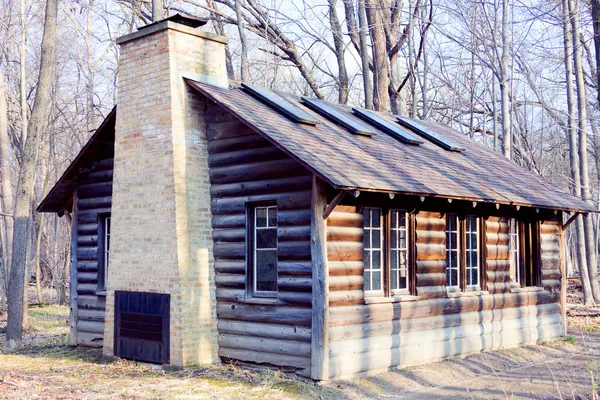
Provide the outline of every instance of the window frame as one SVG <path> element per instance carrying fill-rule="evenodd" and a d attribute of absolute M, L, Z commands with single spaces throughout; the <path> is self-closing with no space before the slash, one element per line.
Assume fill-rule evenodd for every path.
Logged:
<path fill-rule="evenodd" d="M 457 285 L 450 286 L 448 279 L 448 243 L 445 244 L 446 250 L 446 255 L 444 272 L 446 284 L 445 286 L 448 293 L 457 292 L 475 292 L 484 291 L 487 285 L 486 279 L 487 263 L 487 251 L 485 237 L 485 217 L 481 215 L 469 213 L 463 213 L 449 212 L 445 214 L 446 226 L 443 232 L 447 235 L 448 218 L 452 216 L 457 219 L 457 248 L 458 274 Z M 467 248 L 466 244 L 467 236 L 466 218 L 475 218 L 477 230 L 477 242 L 478 280 L 477 285 L 468 285 L 467 274 Z"/>
<path fill-rule="evenodd" d="M 97 230 L 98 234 L 97 265 L 97 272 L 98 276 L 97 283 L 97 291 L 100 293 L 106 293 L 107 289 L 107 279 L 109 268 L 110 242 L 111 232 L 110 233 L 111 213 L 98 213 L 98 226 Z"/>
<path fill-rule="evenodd" d="M 523 230 L 520 221 L 513 217 L 509 217 L 508 220 L 509 246 L 509 257 L 511 280 L 511 286 L 517 287 L 521 287 L 523 273 L 522 269 L 523 263 L 521 259 L 522 255 L 522 242 L 521 233 Z M 513 269 L 513 253 L 517 253 L 514 259 L 517 262 Z M 513 249 L 512 243 L 515 243 L 516 249 Z M 512 276 L 514 268 L 514 276 Z M 513 231 L 513 226 L 514 228 L 514 234 Z"/>
<path fill-rule="evenodd" d="M 257 275 L 256 254 L 257 249 L 256 231 L 258 229 L 256 225 L 256 210 L 263 208 L 267 208 L 267 225 L 268 223 L 268 210 L 273 207 L 276 211 L 276 217 L 277 225 L 274 227 L 277 231 L 279 226 L 278 222 L 279 210 L 276 201 L 259 202 L 247 203 L 246 208 L 246 289 L 246 298 L 256 298 L 277 299 L 279 291 L 277 280 L 279 275 L 278 272 L 278 249 L 279 247 L 278 234 L 276 236 L 276 247 L 268 249 L 272 251 L 275 250 L 277 257 L 277 262 L 275 266 L 276 291 L 261 291 L 256 289 L 256 279 Z"/>
<path fill-rule="evenodd" d="M 381 262 L 382 264 L 382 290 L 365 290 L 363 285 L 363 291 L 366 298 L 390 298 L 402 296 L 416 295 L 416 270 L 415 263 L 416 247 L 415 224 L 415 215 L 406 209 L 392 206 L 384 207 L 373 205 L 364 205 L 360 207 L 359 212 L 364 216 L 365 209 L 372 208 L 381 210 L 381 227 L 382 234 L 381 238 L 382 252 Z M 407 289 L 391 289 L 391 275 L 392 271 L 391 264 L 391 215 L 393 211 L 397 211 L 405 213 L 406 236 L 406 250 L 407 254 L 406 258 L 407 268 Z M 363 221 L 363 232 L 365 232 L 365 225 Z"/>

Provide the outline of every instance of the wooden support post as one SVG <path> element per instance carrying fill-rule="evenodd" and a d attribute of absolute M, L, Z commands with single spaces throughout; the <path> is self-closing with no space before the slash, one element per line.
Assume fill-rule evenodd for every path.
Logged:
<path fill-rule="evenodd" d="M 562 230 L 564 233 L 568 227 L 580 214 L 580 212 L 575 212 L 562 226 Z"/>
<path fill-rule="evenodd" d="M 71 247 L 70 274 L 70 293 L 69 297 L 70 309 L 70 337 L 71 345 L 75 346 L 78 344 L 77 331 L 77 321 L 78 307 L 77 303 L 78 299 L 77 292 L 77 233 L 78 226 L 77 219 L 78 215 L 77 206 L 77 189 L 75 189 L 73 196 L 73 211 L 71 215 L 71 236 L 72 234 Z"/>
<path fill-rule="evenodd" d="M 326 208 L 323 215 L 323 219 L 326 220 L 335 208 L 343 199 L 348 192 L 343 190 L 335 196 L 335 197 L 332 201 Z"/>
<path fill-rule="evenodd" d="M 560 275 L 561 284 L 560 287 L 560 304 L 563 333 L 564 336 L 567 336 L 567 279 L 566 256 L 565 230 L 561 229 L 559 233 L 559 239 Z M 573 216 L 577 217 L 577 213 Z M 562 215 L 561 220 L 562 222 Z"/>
<path fill-rule="evenodd" d="M 312 286 L 312 324 L 311 347 L 311 378 L 315 380 L 327 380 L 329 376 L 329 357 L 328 344 L 329 336 L 328 332 L 329 326 L 329 274 L 327 261 L 325 221 L 323 217 L 326 204 L 326 183 L 313 174 L 312 195 L 311 227 Z"/>

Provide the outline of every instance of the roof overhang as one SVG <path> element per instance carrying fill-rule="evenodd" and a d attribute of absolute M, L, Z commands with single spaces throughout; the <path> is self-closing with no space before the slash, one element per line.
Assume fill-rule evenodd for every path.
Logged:
<path fill-rule="evenodd" d="M 81 179 L 100 160 L 114 157 L 114 139 L 116 116 L 116 105 L 107 116 L 99 127 L 74 159 L 37 208 L 38 212 L 58 213 L 59 215 L 63 215 L 65 211 L 70 212 L 72 208 L 73 193 L 76 187 L 81 183 Z"/>

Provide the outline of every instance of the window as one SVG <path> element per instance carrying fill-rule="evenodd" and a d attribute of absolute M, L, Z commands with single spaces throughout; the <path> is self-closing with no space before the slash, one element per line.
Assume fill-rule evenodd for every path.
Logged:
<path fill-rule="evenodd" d="M 478 217 L 470 215 L 460 217 L 455 214 L 448 214 L 446 217 L 446 271 L 447 286 L 451 291 L 466 290 L 478 290 L 481 286 L 480 282 L 481 278 L 480 233 L 480 221 Z"/>
<path fill-rule="evenodd" d="M 449 214 L 446 218 L 446 264 L 447 286 L 453 288 L 458 288 L 460 284 L 459 252 L 459 220 L 457 215 Z"/>
<path fill-rule="evenodd" d="M 102 292 L 106 291 L 107 287 L 107 279 L 109 267 L 110 243 L 110 239 L 111 233 L 110 228 L 111 222 L 111 218 L 110 214 L 100 214 L 98 222 L 98 290 Z"/>
<path fill-rule="evenodd" d="M 251 260 L 250 281 L 251 285 L 251 295 L 258 297 L 275 297 L 277 293 L 277 208 L 274 204 L 266 206 L 257 206 L 251 209 L 249 215 L 251 219 L 250 223 L 252 236 L 252 242 L 250 258 Z"/>
<path fill-rule="evenodd" d="M 378 208 L 366 208 L 364 210 L 364 256 L 363 260 L 364 264 L 364 291 L 383 291 L 382 280 L 383 267 L 382 246 L 383 239 L 382 216 L 382 209 Z"/>
<path fill-rule="evenodd" d="M 512 282 L 519 286 L 521 281 L 521 272 L 520 268 L 521 264 L 520 259 L 520 248 L 519 227 L 515 218 L 509 218 L 509 244 L 510 266 L 510 274 Z"/>
<path fill-rule="evenodd" d="M 410 280 L 410 268 L 409 263 L 410 248 L 409 223 L 410 219 L 408 214 L 405 210 L 365 207 L 363 212 L 364 242 L 364 289 L 370 296 L 393 296 L 410 294 L 411 285 Z"/>
<path fill-rule="evenodd" d="M 407 212 L 399 210 L 390 210 L 390 270 L 391 282 L 390 286 L 392 291 L 399 291 L 408 290 L 408 247 Z"/>
<path fill-rule="evenodd" d="M 513 287 L 533 287 L 541 285 L 540 268 L 541 263 L 540 254 L 539 222 L 535 221 L 520 221 L 512 217 L 509 221 L 509 236 L 510 274 Z"/>

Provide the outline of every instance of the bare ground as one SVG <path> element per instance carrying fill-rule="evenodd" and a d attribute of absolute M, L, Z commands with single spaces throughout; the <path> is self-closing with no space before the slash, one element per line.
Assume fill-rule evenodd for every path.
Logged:
<path fill-rule="evenodd" d="M 274 370 L 254 371 L 231 364 L 211 366 L 177 372 L 172 372 L 124 361 L 111 362 L 103 359 L 98 349 L 73 348 L 68 345 L 68 308 L 63 306 L 32 307 L 30 311 L 32 328 L 26 335 L 23 349 L 9 350 L 3 346 L 6 315 L 0 314 L 0 399 L 287 399 L 310 398 L 336 399 L 441 398 L 577 398 L 598 398 L 597 382 L 600 378 L 598 359 L 600 355 L 600 308 L 589 308 L 582 305 L 576 281 L 572 281 L 569 292 L 569 324 L 570 334 L 569 338 L 534 345 L 451 358 L 439 362 L 402 369 L 394 369 L 376 374 L 365 375 L 320 385 L 293 375 Z"/>

